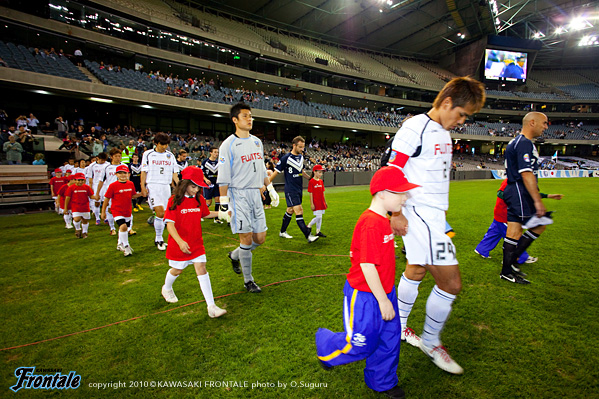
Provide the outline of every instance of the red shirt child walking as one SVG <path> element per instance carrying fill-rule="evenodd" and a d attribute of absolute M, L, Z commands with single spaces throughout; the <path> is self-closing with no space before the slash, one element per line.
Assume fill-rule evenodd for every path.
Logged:
<path fill-rule="evenodd" d="M 316 235 L 320 237 L 327 237 L 321 231 L 322 217 L 328 207 L 324 195 L 325 187 L 322 178 L 324 171 L 324 166 L 318 164 L 313 167 L 311 178 L 309 182 L 308 189 L 310 196 L 311 209 L 313 212 L 314 218 L 309 222 L 308 227 L 309 229 L 316 223 Z"/>
<path fill-rule="evenodd" d="M 66 191 L 65 198 L 65 206 L 68 208 L 70 204 L 73 220 L 73 224 L 75 228 L 75 234 L 76 238 L 87 238 L 90 215 L 90 209 L 89 205 L 90 199 L 93 195 L 93 191 L 89 185 L 85 184 L 86 178 L 83 173 L 76 173 L 71 178 L 75 181 L 75 185 L 71 185 Z"/>
<path fill-rule="evenodd" d="M 183 180 L 178 183 L 173 195 L 168 201 L 164 219 L 169 234 L 166 257 L 169 261 L 170 270 L 166 273 L 165 282 L 162 288 L 162 295 L 168 303 L 176 303 L 178 299 L 174 293 L 172 286 L 176 279 L 188 265 L 193 264 L 207 305 L 209 317 L 213 318 L 222 316 L 228 312 L 215 305 L 209 274 L 206 269 L 206 253 L 203 242 L 201 224 L 202 218 L 213 218 L 218 217 L 218 212 L 210 212 L 200 192 L 200 187 L 207 187 L 202 170 L 194 165 L 186 168 L 181 172 Z"/>
<path fill-rule="evenodd" d="M 128 230 L 132 221 L 132 199 L 142 195 L 137 193 L 134 183 L 129 180 L 129 168 L 123 164 L 116 167 L 115 173 L 117 180 L 109 185 L 104 195 L 104 200 L 101 212 L 101 218 L 105 220 L 107 208 L 110 206 L 110 212 L 114 218 L 114 222 L 118 227 L 118 236 L 117 249 L 123 252 L 125 256 L 130 256 L 133 252 L 128 240 L 129 235 Z"/>

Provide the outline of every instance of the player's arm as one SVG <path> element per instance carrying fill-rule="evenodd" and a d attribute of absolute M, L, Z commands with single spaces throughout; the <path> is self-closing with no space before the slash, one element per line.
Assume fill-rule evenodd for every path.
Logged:
<path fill-rule="evenodd" d="M 95 195 L 94 194 L 94 199 L 99 200 L 100 200 L 99 193 L 100 193 L 103 186 L 104 182 L 102 179 L 98 184 Z"/>
<path fill-rule="evenodd" d="M 308 193 L 310 194 L 310 202 L 311 210 L 314 211 L 315 209 L 313 194 L 312 192 Z"/>
<path fill-rule="evenodd" d="M 546 197 L 543 197 L 543 193 L 541 193 L 542 198 L 547 198 L 551 199 L 560 200 L 563 198 L 563 194 L 546 194 Z"/>
<path fill-rule="evenodd" d="M 189 246 L 187 242 L 182 239 L 178 233 L 174 223 L 175 222 L 168 220 L 166 224 L 169 235 L 171 237 L 177 242 L 181 251 L 186 254 L 191 254 L 191 251 Z"/>
<path fill-rule="evenodd" d="M 361 263 L 360 265 L 367 283 L 370 289 L 377 300 L 382 316 L 383 320 L 388 321 L 392 320 L 395 316 L 393 305 L 387 296 L 384 290 L 377 270 L 374 264 L 370 263 Z"/>
<path fill-rule="evenodd" d="M 175 186 L 179 183 L 179 179 L 178 174 L 177 172 L 174 172 L 172 176 L 172 184 L 173 182 Z"/>
<path fill-rule="evenodd" d="M 266 181 L 265 180 L 265 185 L 267 186 L 272 183 L 272 182 L 279 173 L 279 171 L 275 169 L 269 178 L 268 176 L 267 178 L 268 182 Z"/>
<path fill-rule="evenodd" d="M 53 197 L 57 196 L 56 195 L 54 191 L 54 187 L 51 181 L 50 185 L 51 191 L 51 196 Z"/>
<path fill-rule="evenodd" d="M 311 179 L 310 175 L 305 171 L 303 169 L 302 173 L 303 177 L 309 180 Z"/>
<path fill-rule="evenodd" d="M 68 209 L 68 205 L 70 201 L 71 197 L 70 196 L 66 196 L 65 199 L 65 211 Z"/>
<path fill-rule="evenodd" d="M 524 184 L 529 194 L 534 201 L 534 205 L 536 209 L 536 214 L 539 218 L 544 215 L 546 211 L 545 207 L 542 201 L 540 193 L 538 189 L 537 181 L 532 171 L 522 171 L 521 176 Z"/>
<path fill-rule="evenodd" d="M 209 211 L 211 212 L 207 215 L 202 217 L 204 218 L 211 219 L 218 218 L 219 214 L 217 211 Z"/>

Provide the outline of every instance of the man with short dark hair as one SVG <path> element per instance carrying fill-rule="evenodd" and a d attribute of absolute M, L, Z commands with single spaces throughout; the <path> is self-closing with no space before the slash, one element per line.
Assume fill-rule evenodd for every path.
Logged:
<path fill-rule="evenodd" d="M 284 214 L 281 229 L 279 233 L 280 237 L 289 239 L 294 238 L 286 232 L 291 220 L 292 216 L 295 212 L 296 218 L 296 223 L 309 243 L 316 241 L 320 237 L 311 234 L 311 230 L 307 227 L 303 218 L 302 198 L 303 194 L 303 177 L 309 180 L 309 175 L 303 170 L 304 166 L 303 153 L 305 146 L 305 139 L 301 136 L 296 136 L 292 142 L 292 150 L 281 157 L 269 179 L 271 183 L 279 173 L 284 173 L 285 181 L 285 197 L 287 205 L 286 213 Z"/>
<path fill-rule="evenodd" d="M 231 108 L 230 117 L 236 128 L 236 132 L 223 141 L 219 149 L 219 162 L 217 182 L 219 184 L 220 202 L 219 219 L 230 222 L 232 232 L 239 235 L 240 246 L 229 254 L 234 272 L 238 274 L 243 274 L 245 287 L 248 292 L 255 293 L 260 293 L 261 289 L 255 282 L 252 273 L 252 251 L 265 242 L 267 226 L 261 196 L 264 185 L 268 185 L 268 190 L 273 200 L 278 202 L 278 196 L 268 179 L 263 158 L 264 151 L 261 140 L 250 134 L 253 123 L 251 108 L 243 103 L 238 103 Z"/>

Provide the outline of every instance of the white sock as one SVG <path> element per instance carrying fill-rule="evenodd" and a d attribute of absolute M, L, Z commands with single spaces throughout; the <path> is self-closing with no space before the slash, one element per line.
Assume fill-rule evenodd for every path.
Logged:
<path fill-rule="evenodd" d="M 322 221 L 322 215 L 318 215 L 316 219 L 316 232 L 319 233 L 321 229 Z"/>
<path fill-rule="evenodd" d="M 96 220 L 100 220 L 100 211 L 101 211 L 100 207 L 94 205 L 93 212 L 96 219 Z"/>
<path fill-rule="evenodd" d="M 81 221 L 78 222 L 74 221 L 73 224 L 76 230 L 81 230 Z"/>
<path fill-rule="evenodd" d="M 426 308 L 426 316 L 423 333 L 422 333 L 421 337 L 424 343 L 428 347 L 433 347 L 441 345 L 440 334 L 451 311 L 453 301 L 455 300 L 456 296 L 443 291 L 436 285 L 435 285 L 427 301 Z"/>
<path fill-rule="evenodd" d="M 241 244 L 239 248 L 239 259 L 244 279 L 244 283 L 248 283 L 249 281 L 253 281 L 253 277 L 251 273 L 252 271 L 252 254 L 251 247 L 246 247 L 245 245 Z"/>
<path fill-rule="evenodd" d="M 88 232 L 89 222 L 87 223 L 82 224 L 82 233 L 83 233 L 87 234 Z"/>
<path fill-rule="evenodd" d="M 252 251 L 261 245 L 259 244 L 258 244 L 252 241 L 252 243 L 250 251 Z"/>
<path fill-rule="evenodd" d="M 70 224 L 69 215 L 67 214 L 63 214 L 63 218 L 65 222 L 66 225 L 69 225 Z"/>
<path fill-rule="evenodd" d="M 128 233 L 127 231 L 123 232 L 119 230 L 118 234 L 119 240 L 119 241 L 123 246 L 127 246 L 129 245 L 128 238 Z"/>
<path fill-rule="evenodd" d="M 199 275 L 197 276 L 202 292 L 203 295 L 206 301 L 207 306 L 210 306 L 215 304 L 212 290 L 211 285 L 211 283 L 208 272 L 204 275 Z"/>
<path fill-rule="evenodd" d="M 156 236 L 155 241 L 157 242 L 164 241 L 163 237 L 164 225 L 164 219 L 162 218 L 155 217 L 154 224 Z"/>
<path fill-rule="evenodd" d="M 111 213 L 107 211 L 106 214 L 109 226 L 111 230 L 115 230 L 115 226 L 114 217 Z"/>
<path fill-rule="evenodd" d="M 133 214 L 132 212 L 130 219 L 129 228 L 128 226 L 128 231 L 132 230 L 133 222 Z"/>
<path fill-rule="evenodd" d="M 164 283 L 165 289 L 169 290 L 172 289 L 173 284 L 177 278 L 179 276 L 175 276 L 170 273 L 170 271 L 167 271 L 165 281 L 165 285 Z"/>
<path fill-rule="evenodd" d="M 407 320 L 413 306 L 418 295 L 418 288 L 421 281 L 416 281 L 408 279 L 402 274 L 397 290 L 398 294 L 398 304 L 401 326 L 402 330 L 406 328 L 407 324 Z"/>

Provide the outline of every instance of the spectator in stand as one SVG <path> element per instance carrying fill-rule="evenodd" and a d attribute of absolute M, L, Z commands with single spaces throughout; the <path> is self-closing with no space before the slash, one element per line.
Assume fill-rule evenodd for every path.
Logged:
<path fill-rule="evenodd" d="M 67 137 L 68 131 L 68 121 L 64 120 L 62 116 L 60 116 L 55 119 L 55 123 L 57 126 L 57 132 L 58 138 L 59 138 L 63 139 Z"/>
<path fill-rule="evenodd" d="M 31 134 L 37 134 L 38 127 L 39 121 L 31 112 L 28 119 L 27 117 L 27 125 L 28 129 L 33 133 Z"/>
<path fill-rule="evenodd" d="M 0 130 L 4 130 L 7 128 L 8 124 L 8 115 L 4 109 L 0 109 Z"/>
<path fill-rule="evenodd" d="M 16 142 L 17 135 L 10 135 L 7 142 L 3 144 L 3 149 L 6 154 L 6 158 L 9 165 L 21 164 L 22 159 L 22 155 L 23 149 L 20 143 Z"/>
<path fill-rule="evenodd" d="M 83 62 L 83 55 L 81 50 L 79 49 L 77 49 L 74 51 L 75 61 L 77 65 L 77 66 L 81 67 Z"/>
<path fill-rule="evenodd" d="M 24 126 L 20 126 L 19 133 L 19 137 L 21 145 L 23 149 L 23 155 L 25 162 L 29 162 L 33 161 L 33 148 L 34 144 L 38 144 L 40 142 L 34 138 L 30 131 L 26 130 Z"/>

